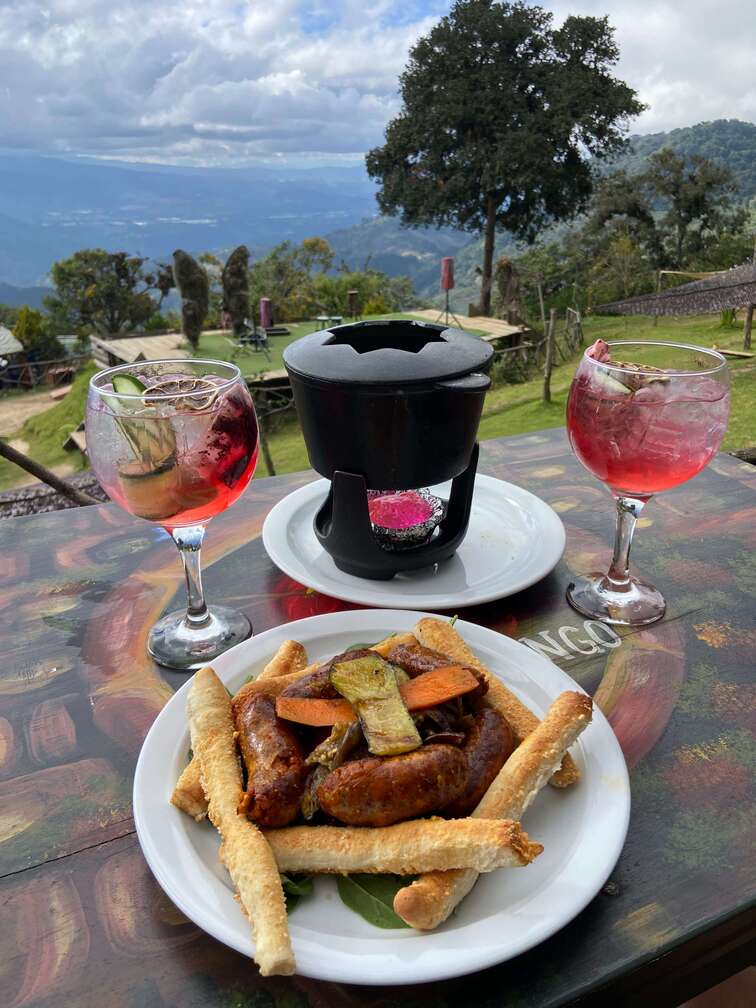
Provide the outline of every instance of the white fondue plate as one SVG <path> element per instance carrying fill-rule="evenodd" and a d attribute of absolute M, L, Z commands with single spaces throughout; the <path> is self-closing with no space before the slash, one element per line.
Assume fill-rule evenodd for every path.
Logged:
<path fill-rule="evenodd" d="M 368 606 L 416 609 L 445 609 L 469 606 L 512 595 L 545 577 L 559 562 L 565 546 L 565 530 L 559 517 L 542 499 L 511 483 L 477 474 L 468 532 L 454 556 L 445 562 L 415 571 L 400 573 L 387 582 L 364 579 L 339 571 L 330 555 L 322 549 L 314 533 L 313 520 L 329 490 L 329 482 L 323 478 L 294 491 L 276 505 L 265 519 L 262 535 L 266 552 L 280 569 L 299 583 L 335 598 Z M 430 488 L 437 496 L 448 496 L 450 483 Z"/>

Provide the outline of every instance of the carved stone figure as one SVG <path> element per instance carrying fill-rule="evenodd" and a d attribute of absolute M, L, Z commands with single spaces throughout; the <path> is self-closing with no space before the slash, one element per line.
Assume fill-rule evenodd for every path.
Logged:
<path fill-rule="evenodd" d="M 182 332 L 195 351 L 198 346 L 203 324 L 209 308 L 209 284 L 206 272 L 194 258 L 182 250 L 176 250 L 173 255 L 173 269 L 175 284 L 182 300 Z"/>
<path fill-rule="evenodd" d="M 222 272 L 223 300 L 223 312 L 229 314 L 234 335 L 238 337 L 244 332 L 245 320 L 249 318 L 249 303 L 247 274 L 249 258 L 248 248 L 244 245 L 240 245 L 230 255 Z"/>

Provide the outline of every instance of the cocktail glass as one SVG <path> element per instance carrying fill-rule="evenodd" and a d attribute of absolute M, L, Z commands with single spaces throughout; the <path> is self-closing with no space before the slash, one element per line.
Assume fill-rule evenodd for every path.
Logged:
<path fill-rule="evenodd" d="M 258 427 L 252 399 L 237 366 L 222 362 L 194 359 L 143 362 L 109 369 L 96 374 L 90 382 L 86 422 L 87 452 L 98 480 L 113 501 L 131 514 L 164 527 L 175 541 L 183 561 L 188 597 L 188 610 L 169 613 L 154 625 L 148 637 L 148 651 L 157 662 L 171 668 L 185 670 L 197 669 L 251 634 L 251 625 L 244 614 L 222 606 L 207 607 L 202 589 L 200 551 L 208 521 L 235 502 L 250 482 L 258 459 Z"/>
<path fill-rule="evenodd" d="M 637 520 L 651 496 L 691 479 L 709 463 L 721 445 L 729 414 L 729 374 L 725 358 L 715 351 L 674 343 L 621 341 L 607 344 L 600 341 L 585 352 L 571 386 L 567 409 L 567 430 L 572 449 L 586 469 L 607 485 L 617 503 L 617 521 L 614 553 L 608 574 L 593 573 L 577 577 L 567 588 L 567 600 L 580 613 L 608 623 L 633 626 L 650 624 L 663 616 L 667 605 L 661 593 L 651 584 L 629 574 L 629 554 Z"/>

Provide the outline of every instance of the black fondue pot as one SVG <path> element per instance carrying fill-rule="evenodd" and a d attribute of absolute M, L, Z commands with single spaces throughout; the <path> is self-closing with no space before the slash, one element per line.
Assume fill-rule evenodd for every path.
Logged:
<path fill-rule="evenodd" d="M 490 378 L 486 374 L 494 352 L 485 342 L 462 331 L 434 324 L 400 320 L 361 322 L 311 334 L 286 347 L 284 357 L 312 467 L 329 479 L 335 469 L 363 473 L 370 488 L 413 488 L 441 482 L 459 474 L 468 466 Z"/>
<path fill-rule="evenodd" d="M 387 578 L 400 570 L 415 569 L 451 556 L 466 532 L 477 460 L 476 436 L 486 392 L 490 385 L 488 371 L 494 351 L 485 342 L 460 330 L 411 320 L 366 321 L 311 334 L 286 347 L 283 357 L 312 467 L 332 482 L 331 493 L 315 520 L 315 533 L 341 569 L 366 577 Z M 367 489 L 410 490 L 450 480 L 455 481 L 442 523 L 431 542 L 392 553 L 375 542 L 365 501 Z"/>

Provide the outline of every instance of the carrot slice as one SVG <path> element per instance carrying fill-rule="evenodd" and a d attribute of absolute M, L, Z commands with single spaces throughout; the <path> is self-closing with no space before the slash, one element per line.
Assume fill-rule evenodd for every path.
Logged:
<path fill-rule="evenodd" d="M 449 665 L 436 668 L 409 681 L 400 687 L 400 693 L 409 711 L 416 711 L 436 706 L 472 691 L 479 686 L 477 678 L 466 668 L 456 665 Z"/>
<path fill-rule="evenodd" d="M 276 713 L 280 718 L 311 726 L 323 727 L 345 722 L 355 721 L 357 715 L 352 705 L 346 699 L 320 699 L 289 697 L 279 696 L 276 700 Z"/>
<path fill-rule="evenodd" d="M 408 710 L 413 711 L 425 709 L 439 705 L 473 690 L 478 686 L 478 680 L 470 671 L 460 666 L 449 665 L 437 668 L 408 681 L 400 687 L 401 696 Z M 322 727 L 355 720 L 357 715 L 351 704 L 343 699 L 316 699 L 279 696 L 276 701 L 276 713 L 280 718 L 311 726 Z"/>

